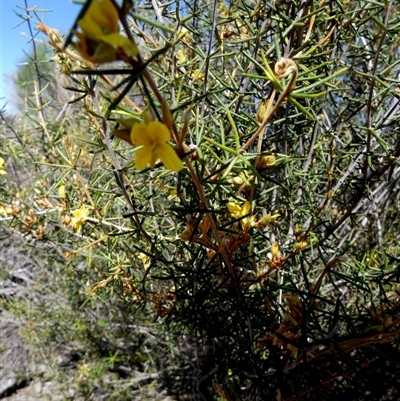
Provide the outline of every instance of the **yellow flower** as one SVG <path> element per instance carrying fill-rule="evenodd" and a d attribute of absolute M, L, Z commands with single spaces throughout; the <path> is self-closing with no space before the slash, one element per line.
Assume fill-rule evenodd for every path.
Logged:
<path fill-rule="evenodd" d="M 174 171 L 180 171 L 183 167 L 182 162 L 176 153 L 174 149 L 168 142 L 170 139 L 170 132 L 165 124 L 155 121 L 151 121 L 147 124 L 145 123 L 135 123 L 131 131 L 131 142 L 136 146 L 143 146 L 136 151 L 135 167 L 140 170 L 145 168 L 149 163 L 152 169 L 154 168 L 157 158 L 160 158 L 167 169 Z"/>
<path fill-rule="evenodd" d="M 151 261 L 149 257 L 145 254 L 141 252 L 139 254 L 139 259 L 142 261 L 144 269 L 148 269 L 151 263 Z"/>
<path fill-rule="evenodd" d="M 64 198 L 66 196 L 66 192 L 65 185 L 61 185 L 58 189 L 58 192 L 60 196 Z"/>
<path fill-rule="evenodd" d="M 78 209 L 73 212 L 74 217 L 72 217 L 70 223 L 69 223 L 79 234 L 83 225 L 87 219 L 87 217 L 89 214 L 89 210 L 83 205 Z"/>
<path fill-rule="evenodd" d="M 178 50 L 176 53 L 176 55 L 178 59 L 181 64 L 185 62 L 186 60 L 186 56 L 183 50 Z"/>
<path fill-rule="evenodd" d="M 272 168 L 276 163 L 276 157 L 273 155 L 267 155 L 263 156 L 257 156 L 255 164 L 256 169 Z"/>
<path fill-rule="evenodd" d="M 186 35 L 190 35 L 190 31 L 186 28 L 182 26 L 178 28 L 177 33 L 180 38 L 182 38 L 186 36 Z"/>
<path fill-rule="evenodd" d="M 278 213 L 271 215 L 271 213 L 269 213 L 265 215 L 255 224 L 259 227 L 263 227 L 270 226 L 272 227 L 276 225 L 277 223 L 277 221 L 280 216 L 280 214 Z"/>
<path fill-rule="evenodd" d="M 271 253 L 272 259 L 275 259 L 281 257 L 281 253 L 280 252 L 278 243 L 275 242 L 271 248 Z"/>
<path fill-rule="evenodd" d="M 186 28 L 182 26 L 178 28 L 176 32 L 177 33 L 179 37 L 184 43 L 189 44 L 191 43 L 193 39 L 192 37 L 192 33 Z"/>
<path fill-rule="evenodd" d="M 4 159 L 0 157 L 0 175 L 4 175 L 7 174 L 7 173 L 4 166 Z"/>
<path fill-rule="evenodd" d="M 235 219 L 239 219 L 243 229 L 246 230 L 248 229 L 255 224 L 254 221 L 254 216 L 251 216 L 251 207 L 250 203 L 247 201 L 242 205 L 237 204 L 239 203 L 233 202 L 228 202 L 227 205 L 229 211 Z"/>
<path fill-rule="evenodd" d="M 94 63 L 105 63 L 120 59 L 117 52 L 121 49 L 130 56 L 137 56 L 137 47 L 133 42 L 119 33 L 118 12 L 110 0 L 92 0 L 90 5 L 83 18 L 78 21 L 78 25 L 83 32 L 74 32 L 78 38 L 78 42 L 73 44 L 74 46 L 85 59 Z"/>
<path fill-rule="evenodd" d="M 193 81 L 199 81 L 204 79 L 205 75 L 200 69 L 196 69 L 192 71 L 191 71 L 190 75 Z"/>
<path fill-rule="evenodd" d="M 307 240 L 301 240 L 295 243 L 294 251 L 296 252 L 300 252 L 307 248 L 308 247 L 308 243 Z"/>

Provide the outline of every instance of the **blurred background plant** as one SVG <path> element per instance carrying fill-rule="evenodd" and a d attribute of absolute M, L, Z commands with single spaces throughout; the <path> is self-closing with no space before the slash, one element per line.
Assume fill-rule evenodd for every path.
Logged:
<path fill-rule="evenodd" d="M 70 47 L 62 49 L 63 39 L 50 27 L 39 24 L 45 43 L 35 43 L 28 64 L 20 69 L 15 85 L 22 111 L 15 118 L 2 111 L 2 156 L 6 173 L 1 175 L 1 226 L 6 238 L 18 238 L 21 254 L 28 249 L 33 263 L 21 289 L 12 288 L 14 267 L 4 258 L 3 307 L 25 322 L 24 332 L 37 358 L 45 358 L 65 397 L 76 399 L 177 399 L 276 400 L 398 399 L 399 352 L 398 348 L 399 312 L 399 132 L 399 8 L 396 1 L 285 1 L 274 2 L 198 2 L 118 4 L 110 1 L 136 43 L 140 56 L 115 56 L 116 62 L 95 66 Z M 125 122 L 139 123 L 145 110 L 171 128 L 173 145 L 184 162 L 183 171 L 171 172 L 158 162 L 154 169 L 134 170 L 136 149 L 122 141 Z M 27 25 L 35 11 L 27 8 Z"/>

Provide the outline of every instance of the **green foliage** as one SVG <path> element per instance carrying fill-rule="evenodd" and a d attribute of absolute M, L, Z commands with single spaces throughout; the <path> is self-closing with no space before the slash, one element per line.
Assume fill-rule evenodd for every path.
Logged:
<path fill-rule="evenodd" d="M 398 101 L 399 11 L 396 2 L 344 1 L 301 2 L 290 0 L 274 2 L 173 3 L 149 9 L 143 2 L 121 15 L 139 49 L 140 58 L 128 58 L 117 51 L 116 63 L 95 67 L 72 51 L 58 52 L 58 61 L 68 81 L 67 89 L 75 98 L 66 106 L 63 93 L 51 93 L 55 112 L 49 112 L 39 98 L 20 120 L 3 119 L 7 151 L 4 155 L 7 171 L 3 219 L 13 230 L 57 248 L 64 259 L 45 279 L 53 292 L 66 298 L 59 306 L 52 305 L 45 294 L 40 307 L 24 312 L 43 323 L 39 334 L 52 344 L 76 344 L 80 368 L 68 373 L 77 380 L 80 395 L 90 400 L 112 375 L 113 389 L 101 395 L 105 399 L 131 399 L 135 391 L 124 382 L 121 366 L 156 375 L 158 386 L 163 384 L 176 399 L 283 400 L 364 399 L 379 380 L 382 394 L 396 391 L 395 376 L 399 370 L 398 337 L 399 322 L 398 247 L 399 156 Z M 126 120 L 142 121 L 144 110 L 171 127 L 173 145 L 186 166 L 178 173 L 166 170 L 161 163 L 141 171 L 133 169 L 138 150 L 120 140 Z M 90 38 L 92 46 L 102 44 L 100 39 Z M 26 71 L 28 88 L 34 78 Z M 387 359 L 392 374 L 384 374 Z"/>

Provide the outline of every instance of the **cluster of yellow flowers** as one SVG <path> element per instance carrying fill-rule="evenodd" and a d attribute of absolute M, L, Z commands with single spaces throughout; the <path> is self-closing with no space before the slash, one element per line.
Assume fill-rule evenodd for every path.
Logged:
<path fill-rule="evenodd" d="M 135 43 L 128 37 L 121 35 L 119 28 L 119 11 L 112 0 L 92 0 L 84 15 L 77 23 L 81 31 L 73 31 L 79 41 L 72 43 L 84 59 L 94 63 L 104 63 L 119 60 L 129 61 L 134 57 L 138 56 L 138 50 Z M 136 119 L 118 120 L 122 128 L 113 131 L 114 135 L 137 147 L 135 161 L 135 168 L 142 171 L 148 164 L 153 169 L 159 158 L 166 168 L 173 171 L 179 171 L 184 167 L 181 160 L 169 142 L 171 138 L 170 131 L 166 124 L 158 121 L 153 121 L 150 115 L 144 111 L 142 115 L 143 122 Z M 240 222 L 243 231 L 247 232 L 251 227 L 263 227 L 276 224 L 279 214 L 272 215 L 268 214 L 258 221 L 255 220 L 250 203 L 246 201 L 242 204 L 235 202 L 228 202 L 227 206 L 230 214 Z M 70 223 L 79 233 L 87 217 L 88 210 L 83 207 L 74 212 L 74 216 Z M 267 156 L 262 159 L 257 160 L 258 167 L 272 167 L 276 161 L 274 156 Z"/>
<path fill-rule="evenodd" d="M 83 16 L 77 23 L 81 31 L 73 31 L 79 41 L 73 43 L 73 45 L 83 58 L 93 63 L 105 63 L 120 60 L 126 60 L 138 55 L 138 50 L 135 43 L 127 37 L 120 34 L 119 29 L 119 18 L 118 11 L 111 0 L 93 0 Z M 121 130 L 115 131 L 115 135 L 125 140 L 131 144 L 140 147 L 136 152 L 135 167 L 140 170 L 145 168 L 149 163 L 152 169 L 159 157 L 167 169 L 174 171 L 180 171 L 184 166 L 173 148 L 168 142 L 171 137 L 169 129 L 164 123 L 150 120 L 145 118 L 145 122 L 132 124 L 128 135 Z"/>

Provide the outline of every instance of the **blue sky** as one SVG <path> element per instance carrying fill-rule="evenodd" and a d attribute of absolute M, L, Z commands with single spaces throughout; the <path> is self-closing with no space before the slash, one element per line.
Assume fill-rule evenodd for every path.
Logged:
<path fill-rule="evenodd" d="M 10 80 L 9 76 L 16 70 L 17 66 L 24 58 L 24 51 L 29 53 L 32 47 L 30 40 L 28 24 L 16 14 L 26 15 L 25 8 L 25 0 L 0 0 L 0 16 L 1 20 L 0 49 L 0 73 L 1 77 L 0 94 L 0 109 L 7 101 L 11 93 Z M 69 31 L 81 8 L 80 5 L 72 3 L 72 0 L 26 0 L 29 8 L 35 7 L 38 15 L 41 20 L 48 25 L 59 30 L 63 34 Z M 34 34 L 38 33 L 36 27 L 37 18 L 31 13 L 33 23 L 32 27 Z M 39 33 L 37 39 L 43 39 L 47 38 L 43 34 Z"/>

